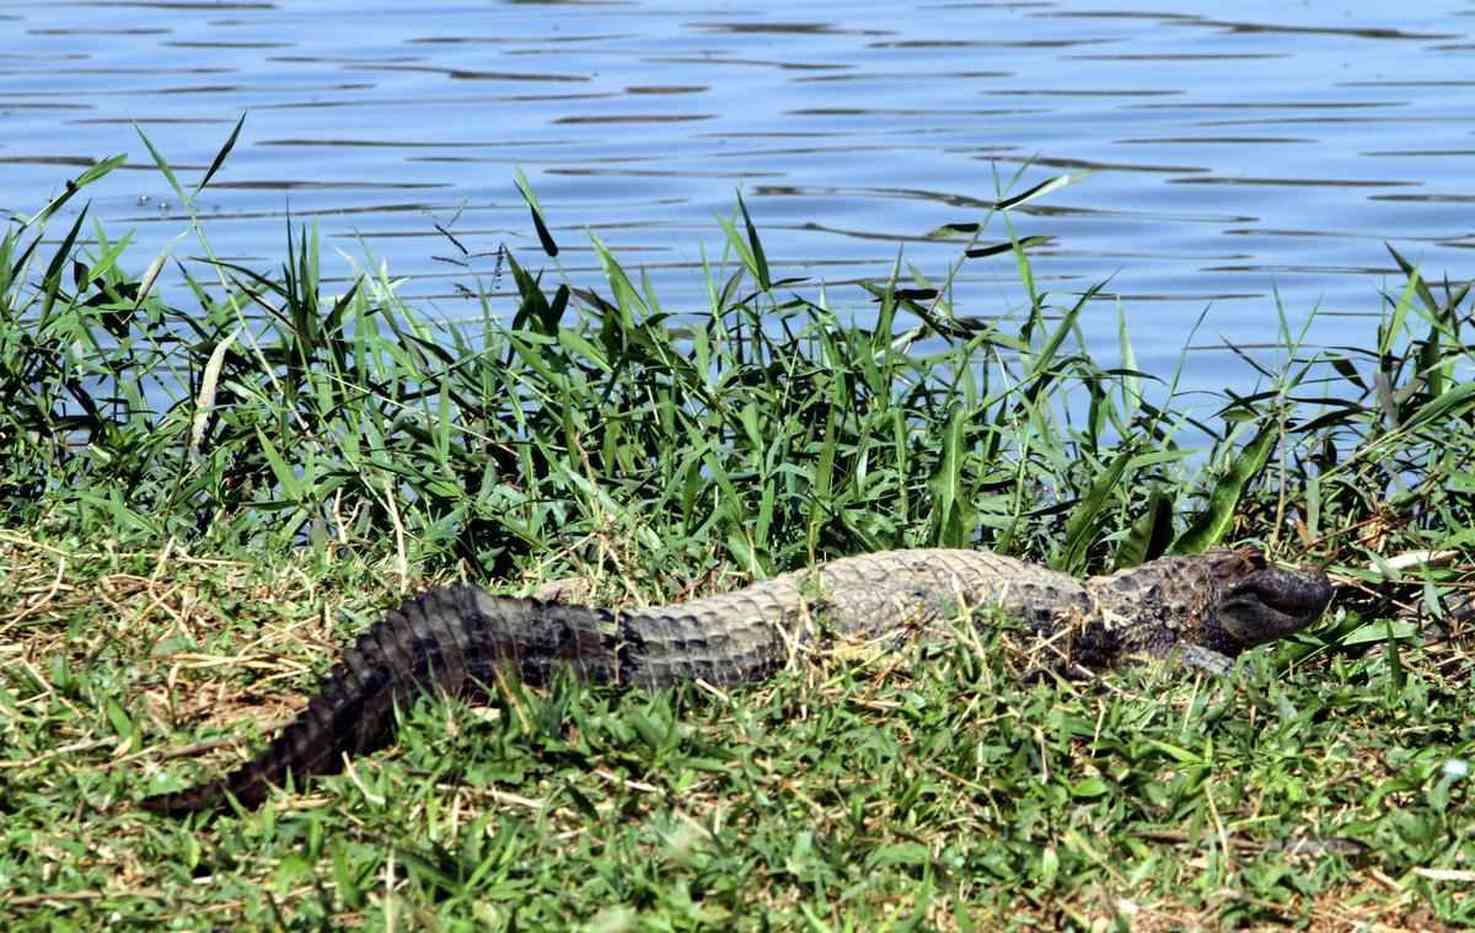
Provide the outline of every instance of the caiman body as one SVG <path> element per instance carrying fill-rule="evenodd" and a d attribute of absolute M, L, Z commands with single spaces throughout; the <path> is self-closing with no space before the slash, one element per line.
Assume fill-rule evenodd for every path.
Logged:
<path fill-rule="evenodd" d="M 1164 558 L 1117 574 L 1084 580 L 986 551 L 917 549 L 843 558 L 753 584 L 742 590 L 663 607 L 611 610 L 492 595 L 469 585 L 433 589 L 401 605 L 363 635 L 331 672 L 305 710 L 258 756 L 225 777 L 187 790 L 145 798 L 141 807 L 166 814 L 222 807 L 230 796 L 246 807 L 259 806 L 274 785 L 341 770 L 345 754 L 360 754 L 385 745 L 393 735 L 396 707 L 406 708 L 424 693 L 483 698 L 504 675 L 541 685 L 561 666 L 590 681 L 657 688 L 694 679 L 727 684 L 763 679 L 787 663 L 797 646 L 824 636 L 897 641 L 935 621 L 977 609 L 995 608 L 1044 636 L 1060 635 L 1056 645 L 1072 665 L 1100 669 L 1131 658 L 1183 655 L 1195 661 L 1231 659 L 1243 650 L 1294 632 L 1318 617 L 1332 596 L 1325 576 L 1268 568 L 1258 552 L 1221 550 L 1196 556 Z"/>

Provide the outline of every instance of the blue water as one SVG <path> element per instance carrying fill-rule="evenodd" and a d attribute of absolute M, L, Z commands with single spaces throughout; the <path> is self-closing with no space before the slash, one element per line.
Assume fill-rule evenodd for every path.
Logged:
<path fill-rule="evenodd" d="M 1141 367 L 1166 374 L 1189 345 L 1187 377 L 1191 385 L 1246 387 L 1255 376 L 1223 343 L 1267 345 L 1254 354 L 1275 366 L 1280 311 L 1295 328 L 1314 311 L 1313 344 L 1368 344 L 1381 290 L 1400 286 L 1385 240 L 1436 276 L 1469 277 L 1475 230 L 1475 7 L 1468 3 L 1133 3 L 1131 13 L 1079 2 L 793 5 L 644 3 L 356 4 L 320 1 L 271 3 L 0 3 L 0 210 L 29 214 L 93 159 L 125 151 L 129 165 L 87 192 L 111 233 L 138 231 L 130 260 L 138 270 L 165 249 L 184 259 L 201 253 L 178 202 L 129 123 L 135 120 L 192 185 L 244 111 L 247 122 L 230 162 L 197 202 L 213 249 L 223 258 L 271 269 L 284 257 L 286 215 L 320 223 L 332 289 L 381 260 L 404 282 L 400 292 L 450 320 L 476 314 L 455 285 L 491 282 L 495 250 L 504 243 L 526 264 L 591 285 L 600 280 L 585 230 L 595 230 L 632 270 L 647 268 L 668 311 L 705 306 L 700 258 L 722 254 L 718 224 L 743 190 L 778 276 L 807 276 L 805 293 L 864 319 L 871 307 L 854 280 L 884 278 L 898 254 L 937 281 L 960 256 L 960 244 L 924 239 L 942 223 L 982 221 L 1000 190 L 1016 193 L 1056 174 L 1095 170 L 1082 181 L 1011 213 L 1016 232 L 1050 238 L 1033 256 L 1040 283 L 1065 304 L 1093 282 L 1110 281 L 1080 322 L 1089 345 L 1114 359 L 1118 311 L 1125 315 Z M 1018 314 L 1025 300 L 1010 258 L 967 260 L 953 282 L 957 312 L 982 317 Z M 544 259 L 512 179 L 515 166 L 527 172 L 563 249 L 555 265 Z M 434 226 L 440 223 L 477 257 L 465 258 Z M 511 313 L 506 276 L 493 308 Z M 996 216 L 984 240 L 1006 235 Z"/>

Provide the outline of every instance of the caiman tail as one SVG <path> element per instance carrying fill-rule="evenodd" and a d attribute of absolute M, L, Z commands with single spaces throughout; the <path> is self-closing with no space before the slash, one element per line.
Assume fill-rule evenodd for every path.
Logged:
<path fill-rule="evenodd" d="M 493 684 L 499 666 L 505 665 L 531 684 L 544 683 L 557 665 L 569 665 L 581 676 L 598 681 L 611 680 L 615 621 L 609 612 L 597 609 L 551 605 L 532 600 L 492 597 L 473 586 L 455 586 L 431 590 L 405 602 L 364 634 L 332 670 L 309 705 L 254 759 L 222 778 L 189 789 L 147 797 L 139 805 L 155 813 L 180 814 L 221 806 L 229 795 L 247 809 L 261 805 L 273 786 L 283 786 L 290 772 L 299 782 L 309 775 L 332 774 L 342 770 L 345 755 L 366 753 L 386 745 L 394 733 L 396 706 L 407 709 L 418 696 L 440 692 L 453 696 L 477 696 Z"/>

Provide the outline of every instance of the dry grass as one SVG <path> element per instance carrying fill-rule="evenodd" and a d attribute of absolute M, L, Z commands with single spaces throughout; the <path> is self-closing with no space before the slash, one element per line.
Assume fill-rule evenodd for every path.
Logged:
<path fill-rule="evenodd" d="M 161 551 L 80 551 L 4 532 L 0 559 L 16 597 L 0 616 L 8 837 L 0 856 L 9 891 L 0 904 L 24 924 L 89 923 L 106 917 L 275 926 L 276 917 L 437 926 L 458 919 L 533 925 L 585 922 L 622 928 L 685 917 L 678 925 L 876 926 L 1191 929 L 1295 923 L 1311 930 L 1445 929 L 1467 918 L 1465 840 L 1474 829 L 1458 780 L 1444 802 L 1429 794 L 1439 776 L 1410 781 L 1411 759 L 1468 754 L 1457 722 L 1473 721 L 1460 689 L 1440 700 L 1464 708 L 1423 715 L 1456 643 L 1403 652 L 1403 689 L 1392 690 L 1386 660 L 1368 659 L 1354 675 L 1321 661 L 1277 674 L 1275 664 L 1251 664 L 1240 687 L 1158 670 L 1115 673 L 1099 683 L 1026 689 L 1013 680 L 1028 661 L 1001 639 L 963 631 L 896 654 L 848 648 L 807 656 L 778 681 L 728 694 L 696 690 L 619 697 L 563 683 L 544 695 L 516 690 L 488 709 L 431 703 L 412 715 L 398 746 L 248 816 L 185 825 L 141 814 L 130 802 L 172 780 L 228 768 L 304 702 L 315 677 L 353 631 L 398 596 L 394 584 L 348 563 L 325 575 Z M 1361 695 L 1355 714 L 1305 715 L 1328 699 L 1327 678 Z M 1438 820 L 1437 836 L 1415 845 L 1396 825 L 1406 816 Z"/>

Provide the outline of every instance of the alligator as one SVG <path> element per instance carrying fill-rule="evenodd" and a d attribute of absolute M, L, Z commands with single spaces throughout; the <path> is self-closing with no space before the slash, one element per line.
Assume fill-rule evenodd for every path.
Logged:
<path fill-rule="evenodd" d="M 1221 672 L 1242 651 L 1296 632 L 1320 616 L 1333 594 L 1326 575 L 1273 568 L 1255 548 L 1162 558 L 1113 574 L 1084 580 L 987 551 L 915 548 L 842 558 L 752 584 L 741 590 L 668 606 L 614 610 L 494 595 L 469 584 L 435 588 L 408 600 L 367 631 L 330 672 L 307 707 L 257 756 L 224 777 L 183 790 L 146 797 L 139 806 L 162 815 L 262 804 L 273 786 L 342 770 L 346 755 L 363 755 L 392 741 L 398 709 L 406 709 L 421 695 L 437 693 L 486 701 L 504 675 L 542 686 L 562 667 L 595 683 L 657 688 L 698 679 L 720 686 L 763 679 L 787 664 L 799 647 L 826 638 L 877 640 L 892 645 L 938 621 L 992 608 L 1044 638 L 1072 671 L 1100 670 L 1137 658 L 1173 658 Z"/>

